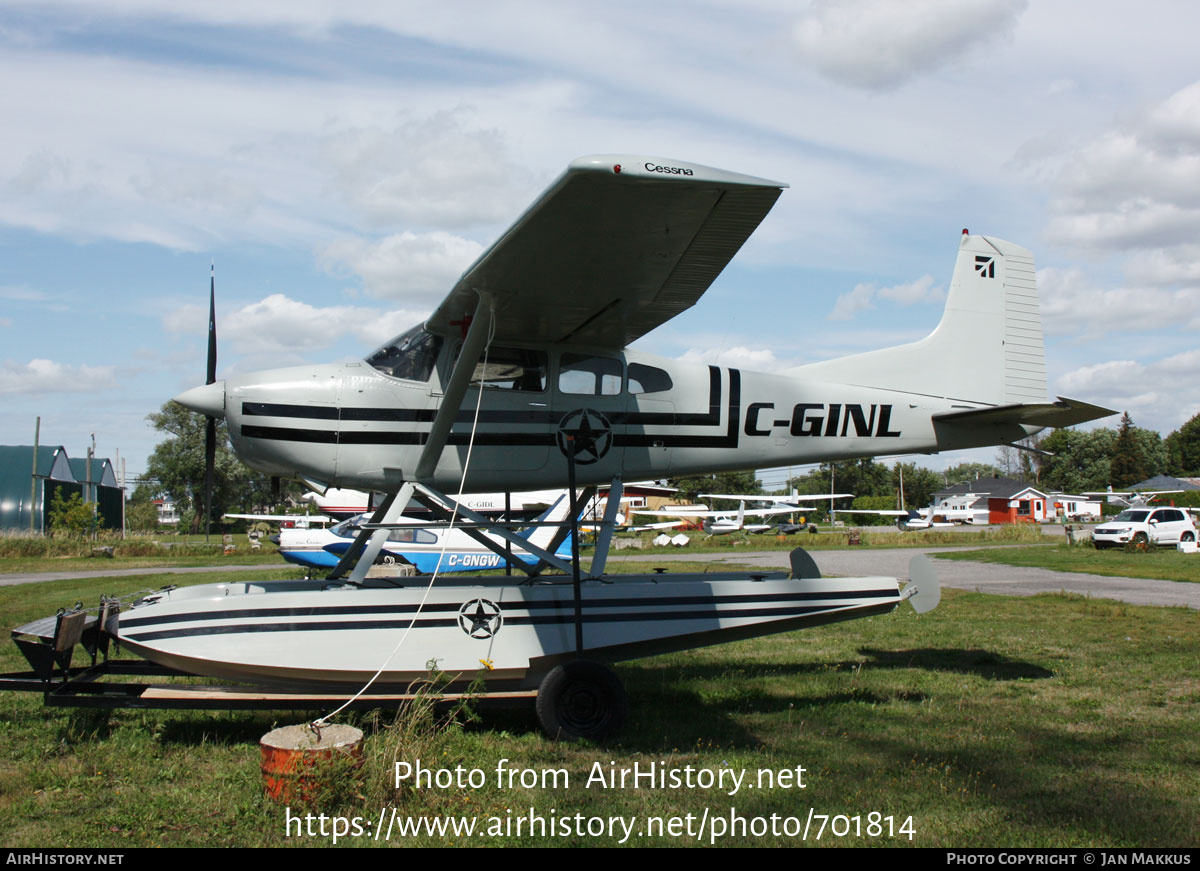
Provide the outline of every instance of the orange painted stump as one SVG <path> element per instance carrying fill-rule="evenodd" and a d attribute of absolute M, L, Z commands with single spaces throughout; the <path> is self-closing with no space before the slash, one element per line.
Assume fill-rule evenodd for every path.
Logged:
<path fill-rule="evenodd" d="M 311 800 L 321 785 L 321 777 L 345 770 L 336 764 L 345 760 L 355 767 L 361 760 L 362 731 L 354 727 L 342 725 L 330 725 L 315 731 L 307 725 L 295 725 L 277 729 L 264 736 L 260 741 L 262 758 L 261 767 L 265 792 L 269 798 L 281 802 L 291 803 Z"/>

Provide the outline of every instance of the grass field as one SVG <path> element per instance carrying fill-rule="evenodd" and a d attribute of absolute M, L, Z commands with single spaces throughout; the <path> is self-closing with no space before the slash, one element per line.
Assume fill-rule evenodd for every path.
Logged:
<path fill-rule="evenodd" d="M 1165 548 L 1144 552 L 1115 549 L 1097 550 L 1089 546 L 1074 546 L 1060 544 L 1056 546 L 1015 547 L 999 549 L 980 549 L 938 553 L 933 555 L 942 559 L 963 560 L 1111 576 L 1167 580 L 1200 583 L 1200 555 L 1183 553 Z"/>
<path fill-rule="evenodd" d="M 919 617 L 905 606 L 891 615 L 618 665 L 630 695 L 631 715 L 621 737 L 606 746 L 553 744 L 541 735 L 531 710 L 484 711 L 480 722 L 433 731 L 411 716 L 394 726 L 390 716 L 349 718 L 367 731 L 366 761 L 357 779 L 344 775 L 310 805 L 311 812 L 376 821 L 382 809 L 396 807 L 401 818 L 462 816 L 502 827 L 529 815 L 633 818 L 640 829 L 652 817 L 676 817 L 682 831 L 709 815 L 807 820 L 807 815 L 846 815 L 847 838 L 823 834 L 821 845 L 1197 846 L 1200 814 L 1200 674 L 1200 640 L 1194 611 L 1133 606 L 1061 595 L 1007 598 L 947 590 L 938 611 Z M 106 714 L 43 708 L 40 696 L 12 695 L 0 702 L 6 749 L 0 757 L 0 812 L 7 846 L 253 846 L 329 844 L 330 838 L 286 836 L 286 810 L 262 798 L 257 740 L 272 727 L 301 721 L 300 715 L 125 710 Z M 585 787 L 595 764 L 605 772 L 651 763 L 719 772 L 805 770 L 805 788 L 671 789 Z M 8 626 L 49 613 L 58 605 L 118 591 L 111 581 L 64 581 L 0 589 L 0 613 Z M 487 776 L 482 788 L 392 789 L 395 759 L 437 768 L 478 769 Z M 613 844 L 622 836 L 533 837 L 527 834 L 494 837 L 427 834 L 390 843 L 441 845 Z M 570 788 L 498 789 L 494 771 L 505 758 L 509 768 L 567 772 Z M 716 840 L 723 845 L 793 845 L 799 837 L 745 834 Z M 913 836 L 870 837 L 866 828 L 890 815 L 894 830 L 910 817 Z M 709 830 L 702 838 L 632 835 L 629 844 L 708 844 Z M 0 649 L 3 670 L 25 667 L 14 646 Z M 151 586 L 169 579 L 148 577 L 127 586 Z M 338 844 L 384 845 L 365 837 Z M 863 834 L 852 834 L 856 814 Z"/>
<path fill-rule="evenodd" d="M 1041 528 L 1031 524 L 1012 524 L 978 529 L 967 528 L 937 529 L 901 532 L 892 528 L 857 529 L 861 548 L 892 548 L 944 546 L 978 546 L 1049 543 L 1058 543 L 1061 538 L 1044 534 Z M 821 531 L 813 534 L 803 532 L 785 536 L 769 534 L 729 535 L 706 537 L 703 532 L 686 532 L 692 541 L 683 549 L 689 552 L 711 553 L 753 550 L 790 550 L 798 546 L 808 550 L 839 549 L 847 547 L 851 530 L 840 528 L 832 531 L 821 525 Z M 679 547 L 656 547 L 650 544 L 656 534 L 643 532 L 640 536 L 646 547 L 636 552 L 652 554 L 681 552 Z"/>

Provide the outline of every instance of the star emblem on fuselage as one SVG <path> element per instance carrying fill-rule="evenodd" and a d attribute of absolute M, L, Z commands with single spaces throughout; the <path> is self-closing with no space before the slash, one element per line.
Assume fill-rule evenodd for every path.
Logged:
<path fill-rule="evenodd" d="M 476 599 L 463 604 L 459 611 L 458 617 L 460 628 L 472 638 L 481 639 L 489 638 L 497 634 L 503 622 L 499 606 L 489 600 L 483 599 Z"/>
<path fill-rule="evenodd" d="M 575 460 L 577 464 L 585 465 L 595 463 L 605 455 L 611 446 L 612 442 L 611 424 L 603 415 L 592 409 L 583 408 L 570 412 L 561 419 L 557 434 L 557 442 L 564 456 L 570 456 L 569 438 L 574 440 Z"/>

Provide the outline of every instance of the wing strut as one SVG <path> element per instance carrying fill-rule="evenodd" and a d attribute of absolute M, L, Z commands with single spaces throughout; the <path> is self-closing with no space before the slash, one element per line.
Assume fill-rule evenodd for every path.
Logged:
<path fill-rule="evenodd" d="M 479 298 L 458 359 L 451 374 L 438 411 L 431 426 L 429 436 L 415 470 L 414 480 L 427 480 L 433 475 L 444 448 L 469 383 L 489 334 L 494 315 L 492 294 L 480 291 Z"/>
<path fill-rule="evenodd" d="M 345 573 L 357 560 L 372 533 L 372 529 L 361 526 L 352 544 L 342 556 L 337 564 L 327 576 L 326 580 L 336 580 L 341 578 Z M 396 498 L 396 493 L 385 495 L 384 500 L 372 515 L 370 519 L 372 523 L 382 522 Z"/>
<path fill-rule="evenodd" d="M 372 533 L 348 580 L 352 584 L 362 584 L 365 580 L 368 572 L 380 553 L 390 534 L 390 528 L 373 528 Z M 394 496 L 394 500 L 386 508 L 380 523 L 391 524 L 400 518 L 412 497 L 415 485 L 411 482 L 405 482 Z M 364 524 L 364 528 L 371 527 L 371 524 Z"/>
<path fill-rule="evenodd" d="M 608 494 L 604 518 L 596 538 L 593 560 L 589 572 L 593 575 L 602 575 L 605 569 L 607 557 L 616 524 L 616 516 L 619 510 L 623 491 L 623 483 L 620 477 L 616 476 L 612 480 Z"/>

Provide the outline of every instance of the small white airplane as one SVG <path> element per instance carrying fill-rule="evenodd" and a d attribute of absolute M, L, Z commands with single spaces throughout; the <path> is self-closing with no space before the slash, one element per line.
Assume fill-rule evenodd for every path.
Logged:
<path fill-rule="evenodd" d="M 902 531 L 912 531 L 943 527 L 952 527 L 959 524 L 946 519 L 940 514 L 930 514 L 928 508 L 921 511 L 913 509 L 834 509 L 830 511 L 831 517 L 844 514 L 860 514 L 889 517 L 895 518 L 897 527 Z"/>
<path fill-rule="evenodd" d="M 359 361 L 231 375 L 176 397 L 187 408 L 226 421 L 233 449 L 246 464 L 268 474 L 387 494 L 357 546 L 362 552 L 347 580 L 225 583 L 163 591 L 104 621 L 124 649 L 193 674 L 306 685 L 356 685 L 369 679 L 400 687 L 427 673 L 427 662 L 469 679 L 487 659 L 489 686 L 538 687 L 538 714 L 550 734 L 601 735 L 619 719 L 619 680 L 602 663 L 891 611 L 905 596 L 924 609 L 938 601 L 933 572 L 917 567 L 903 593 L 896 578 L 821 578 L 807 562 L 795 557 L 793 575 L 608 576 L 603 573 L 617 500 L 611 498 L 590 571 L 596 582 L 514 584 L 480 577 L 425 590 L 368 585 L 364 577 L 411 496 L 449 516 L 451 492 L 607 485 L 619 493 L 622 481 L 1009 444 L 1048 427 L 1069 426 L 1113 413 L 1072 399 L 1048 400 L 1033 256 L 1017 244 L 963 232 L 942 321 L 928 337 L 914 343 L 769 373 L 659 358 L 629 345 L 696 303 L 773 206 L 786 184 L 686 162 L 628 154 L 579 158 L 470 266 L 430 317 Z M 548 565 L 572 574 L 578 568 L 539 548 L 531 577 Z M 405 645 L 396 650 L 397 629 L 413 627 Z M 484 521 L 477 512 L 458 510 L 475 524 Z"/>
<path fill-rule="evenodd" d="M 524 548 L 514 547 L 509 559 L 478 543 L 471 535 L 459 528 L 447 529 L 444 525 L 413 518 L 408 518 L 391 529 L 382 552 L 384 556 L 415 566 L 423 574 L 492 570 L 519 564 L 534 565 L 539 559 Z M 281 530 L 275 540 L 281 555 L 286 561 L 309 568 L 333 569 L 351 546 L 363 523 L 369 522 L 369 515 L 364 514 L 340 523 L 330 529 L 291 528 Z M 566 493 L 560 493 L 556 502 L 536 520 L 544 525 L 535 525 L 517 533 L 534 546 L 548 549 L 564 560 L 572 557 L 570 536 L 557 536 L 560 522 L 568 516 L 569 501 Z M 492 540 L 503 550 L 504 541 L 493 536 Z"/>
<path fill-rule="evenodd" d="M 677 517 L 687 521 L 700 521 L 708 536 L 767 531 L 773 527 L 768 523 L 746 523 L 746 516 L 761 517 L 795 513 L 806 509 L 797 503 L 804 501 L 834 500 L 854 496 L 849 494 L 798 495 L 794 493 L 789 496 L 712 494 L 698 494 L 700 498 L 729 500 L 739 502 L 738 510 L 710 510 L 705 507 L 686 507 L 651 510 L 637 510 L 631 513 L 643 515 Z M 771 503 L 776 507 L 746 510 L 745 504 L 749 501 Z"/>
<path fill-rule="evenodd" d="M 645 510 L 637 510 L 632 513 L 639 515 L 677 517 L 679 521 L 671 525 L 683 525 L 689 522 L 700 523 L 708 536 L 731 534 L 738 532 L 746 533 L 763 531 L 770 528 L 769 524 L 745 522 L 747 516 L 757 517 L 791 513 L 794 508 L 745 510 L 744 502 L 737 511 L 722 511 L 692 508 Z"/>
<path fill-rule="evenodd" d="M 1105 491 L 1086 491 L 1081 495 L 1100 497 L 1105 497 L 1109 503 L 1124 505 L 1128 507 L 1143 507 L 1151 505 L 1159 496 L 1181 493 L 1185 491 L 1180 489 L 1151 491 L 1115 491 L 1110 487 Z"/>

